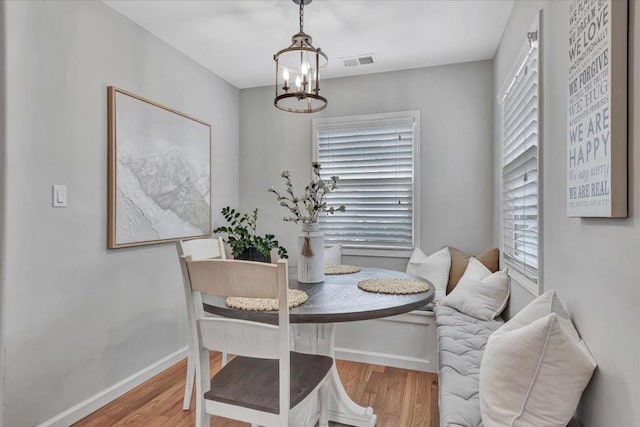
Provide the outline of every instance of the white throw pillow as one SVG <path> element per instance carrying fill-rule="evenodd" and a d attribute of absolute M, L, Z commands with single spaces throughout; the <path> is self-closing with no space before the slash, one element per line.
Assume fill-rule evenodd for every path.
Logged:
<path fill-rule="evenodd" d="M 451 264 L 450 250 L 446 247 L 428 256 L 426 256 L 422 250 L 418 248 L 414 249 L 406 269 L 406 272 L 427 280 L 432 283 L 435 289 L 435 293 L 434 302 L 438 302 L 445 297 Z"/>
<path fill-rule="evenodd" d="M 337 244 L 325 249 L 324 252 L 324 265 L 338 265 L 342 264 L 342 248 L 341 244 Z"/>
<path fill-rule="evenodd" d="M 500 315 L 506 306 L 509 296 L 509 278 L 506 271 L 498 271 L 492 274 L 490 270 L 472 256 L 465 272 L 452 292 L 441 301 L 442 305 L 450 306 L 461 312 L 481 320 L 491 320 Z"/>
<path fill-rule="evenodd" d="M 479 383 L 479 395 L 482 419 L 485 427 L 506 426 L 566 426 L 575 412 L 582 394 L 589 381 L 596 366 L 595 362 L 577 333 L 554 291 L 549 291 L 536 299 L 490 336 L 481 363 Z"/>
<path fill-rule="evenodd" d="M 528 325 L 534 321 L 539 319 L 551 313 L 555 313 L 561 318 L 566 319 L 570 318 L 564 307 L 556 294 L 555 290 L 551 290 L 541 295 L 522 309 L 521 311 L 517 313 L 499 329 L 500 333 L 505 333 Z M 573 333 L 575 339 L 579 339 L 577 332 L 573 327 L 568 333 Z"/>

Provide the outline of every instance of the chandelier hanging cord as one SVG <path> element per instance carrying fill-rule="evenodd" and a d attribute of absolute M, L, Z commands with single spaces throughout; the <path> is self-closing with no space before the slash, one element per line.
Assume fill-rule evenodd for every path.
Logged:
<path fill-rule="evenodd" d="M 304 1 L 300 1 L 299 10 L 299 21 L 300 33 L 303 33 L 304 17 Z"/>

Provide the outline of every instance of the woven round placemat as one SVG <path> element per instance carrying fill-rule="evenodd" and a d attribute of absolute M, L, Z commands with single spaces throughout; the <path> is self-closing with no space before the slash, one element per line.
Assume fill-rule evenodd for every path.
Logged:
<path fill-rule="evenodd" d="M 369 292 L 389 294 L 411 294 L 425 292 L 429 289 L 428 283 L 410 279 L 388 278 L 374 278 L 372 279 L 368 279 L 358 282 L 358 287 L 363 290 Z"/>
<path fill-rule="evenodd" d="M 350 265 L 333 264 L 325 265 L 324 271 L 325 275 L 332 275 L 351 274 L 356 273 L 361 271 L 361 267 Z"/>
<path fill-rule="evenodd" d="M 225 302 L 228 307 L 233 308 L 251 311 L 277 311 L 279 308 L 279 304 L 277 299 L 267 298 L 256 298 L 234 297 L 227 297 Z M 308 300 L 308 296 L 305 291 L 297 290 L 293 290 L 289 289 L 289 308 L 293 308 L 302 304 Z"/>

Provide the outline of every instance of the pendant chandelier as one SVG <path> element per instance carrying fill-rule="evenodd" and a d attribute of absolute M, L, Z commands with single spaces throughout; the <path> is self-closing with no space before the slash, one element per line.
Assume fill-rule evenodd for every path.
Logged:
<path fill-rule="evenodd" d="M 299 32 L 292 36 L 292 44 L 288 47 L 277 52 L 273 57 L 276 64 L 276 76 L 274 105 L 281 110 L 298 113 L 311 113 L 323 110 L 327 104 L 327 99 L 320 95 L 319 74 L 320 70 L 325 68 L 328 62 L 327 55 L 318 48 L 314 48 L 312 44 L 312 37 L 303 31 L 304 17 L 304 6 L 308 4 L 313 0 L 292 0 L 299 5 Z"/>

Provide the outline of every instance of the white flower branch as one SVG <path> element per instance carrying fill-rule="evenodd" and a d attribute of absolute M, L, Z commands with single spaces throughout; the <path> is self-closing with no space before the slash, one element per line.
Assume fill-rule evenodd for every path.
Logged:
<path fill-rule="evenodd" d="M 294 192 L 293 185 L 291 181 L 289 171 L 282 171 L 281 176 L 285 181 L 285 185 L 286 189 L 284 194 L 278 191 L 272 186 L 268 191 L 274 193 L 281 206 L 288 209 L 291 215 L 283 217 L 283 221 L 288 222 L 316 223 L 320 212 L 325 212 L 329 214 L 346 211 L 344 204 L 338 207 L 328 206 L 324 199 L 326 195 L 332 191 L 337 189 L 338 176 L 331 176 L 329 180 L 323 180 L 320 173 L 321 165 L 315 161 L 312 166 L 314 176 L 309 184 L 305 188 L 303 197 L 295 197 Z"/>

